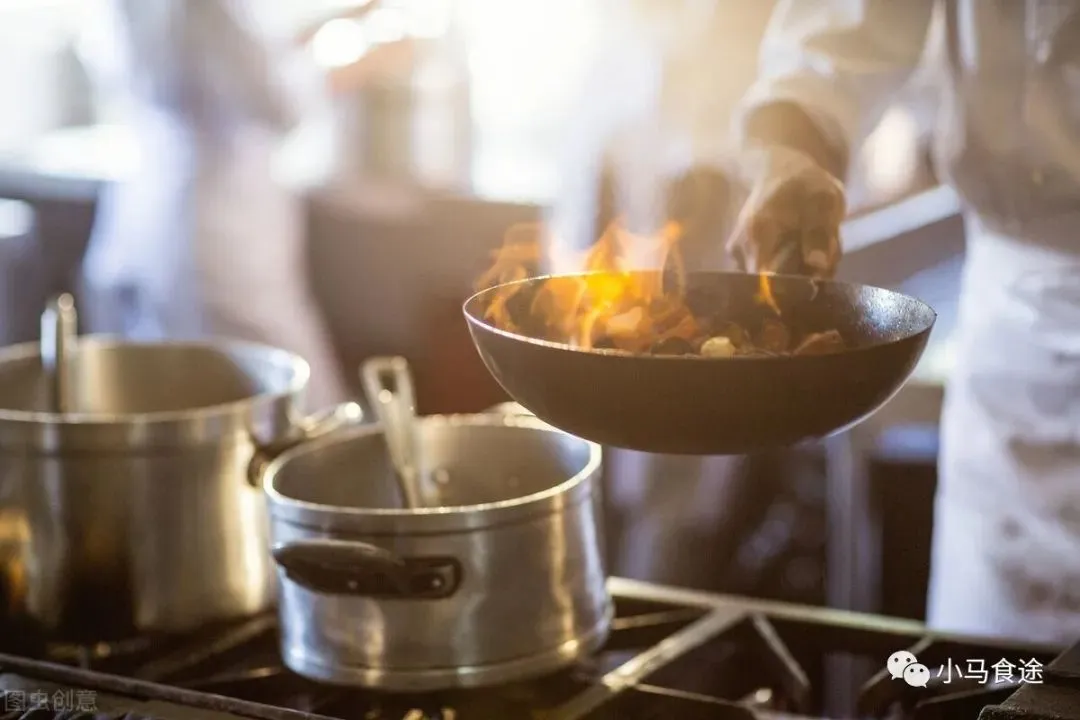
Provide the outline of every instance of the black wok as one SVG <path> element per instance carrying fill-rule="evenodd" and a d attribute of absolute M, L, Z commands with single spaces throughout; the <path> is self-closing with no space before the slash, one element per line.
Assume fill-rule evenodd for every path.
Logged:
<path fill-rule="evenodd" d="M 475 345 L 490 372 L 513 399 L 543 420 L 571 434 L 608 446 L 665 454 L 728 455 L 786 446 L 839 432 L 867 418 L 895 394 L 910 375 L 923 352 L 936 319 L 933 309 L 919 300 L 881 288 L 777 274 L 769 279 L 782 320 L 795 336 L 834 329 L 843 336 L 847 349 L 829 355 L 713 358 L 693 356 L 633 355 L 614 350 L 585 350 L 503 331 L 484 321 L 484 311 L 501 286 L 484 290 L 465 301 L 464 310 Z M 757 300 L 759 276 L 745 273 L 700 272 L 687 274 L 686 303 L 697 317 L 728 319 L 751 331 L 775 313 Z M 514 308 L 527 308 L 530 297 L 546 278 L 525 279 L 510 306 L 511 316 L 518 321 Z"/>

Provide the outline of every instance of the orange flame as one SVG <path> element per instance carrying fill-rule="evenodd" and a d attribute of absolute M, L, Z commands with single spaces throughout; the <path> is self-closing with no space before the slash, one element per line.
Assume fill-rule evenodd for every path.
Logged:
<path fill-rule="evenodd" d="M 26 600 L 28 589 L 27 569 L 20 556 L 24 547 L 29 540 L 29 528 L 24 517 L 20 515 L 0 510 L 0 578 L 4 579 L 8 587 L 7 607 L 0 606 L 0 612 L 7 614 L 14 614 L 22 609 Z M 0 596 L 0 602 L 5 599 Z M 9 555 L 8 550 L 12 551 Z"/>
<path fill-rule="evenodd" d="M 518 225 L 510 229 L 502 247 L 493 253 L 493 266 L 477 280 L 477 290 L 499 286 L 486 309 L 484 320 L 506 331 L 538 337 L 585 349 L 594 349 L 600 337 L 612 348 L 638 353 L 674 337 L 692 344 L 703 340 L 703 329 L 685 302 L 685 268 L 678 244 L 683 235 L 683 225 L 669 221 L 657 234 L 647 237 L 631 234 L 614 222 L 585 254 L 580 264 L 582 274 L 558 275 L 547 278 L 527 302 L 515 299 L 524 286 L 520 284 L 503 285 L 535 276 L 543 256 L 538 225 Z M 651 249 L 662 272 L 635 272 L 625 258 L 630 247 Z M 760 275 L 759 301 L 779 312 L 767 275 Z"/>
<path fill-rule="evenodd" d="M 773 293 L 769 274 L 761 273 L 758 276 L 759 284 L 758 291 L 755 297 L 757 302 L 768 307 L 778 316 L 780 316 L 780 310 Z"/>
<path fill-rule="evenodd" d="M 680 337 L 689 341 L 699 334 L 697 323 L 683 302 L 685 272 L 677 244 L 682 234 L 681 225 L 670 221 L 653 237 L 645 238 L 632 235 L 614 223 L 589 250 L 581 263 L 583 274 L 550 277 L 536 292 L 529 303 L 528 315 L 544 326 L 547 337 L 579 348 L 592 349 L 598 337 L 609 338 L 616 348 L 640 352 L 653 343 L 672 337 Z M 477 286 L 481 289 L 530 277 L 529 266 L 537 266 L 542 256 L 536 226 L 517 226 L 510 231 L 502 248 L 496 251 L 492 268 L 479 279 Z M 507 305 L 521 288 L 512 285 L 496 293 L 485 312 L 485 320 L 508 331 L 521 332 Z M 644 243 L 656 250 L 661 268 L 668 268 L 671 272 L 640 273 L 630 268 L 624 257 L 629 246 Z M 665 287 L 665 277 L 672 281 L 673 287 Z"/>

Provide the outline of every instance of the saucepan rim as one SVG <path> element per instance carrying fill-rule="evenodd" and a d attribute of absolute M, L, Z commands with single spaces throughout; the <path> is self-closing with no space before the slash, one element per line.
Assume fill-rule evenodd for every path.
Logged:
<path fill-rule="evenodd" d="M 588 349 L 504 330 L 485 320 L 474 311 L 481 297 L 490 294 L 498 288 L 534 284 L 553 278 L 568 278 L 611 273 L 607 271 L 570 273 L 554 273 L 530 277 L 498 284 L 473 293 L 462 305 L 462 310 L 469 324 L 516 342 L 567 352 L 639 361 L 723 363 L 738 362 L 794 362 L 805 361 L 806 356 L 788 355 L 718 358 L 696 355 L 665 355 L 645 353 L 636 354 L 616 349 L 601 348 Z M 902 334 L 897 338 L 872 342 L 843 350 L 840 354 L 849 356 L 913 339 L 931 330 L 936 323 L 937 313 L 929 304 L 918 298 L 889 289 L 864 284 L 832 280 L 818 280 L 799 275 L 783 274 L 770 275 L 782 281 L 797 279 L 805 282 L 820 283 L 856 289 L 870 289 L 915 302 L 920 306 L 920 315 L 929 311 L 928 322 L 920 323 L 920 327 Z M 687 275 L 748 276 L 757 274 L 721 271 L 697 271 Z M 648 270 L 630 272 L 658 272 Z"/>
<path fill-rule="evenodd" d="M 259 403 L 269 402 L 302 392 L 310 381 L 310 366 L 302 357 L 283 349 L 263 344 L 226 338 L 209 338 L 204 340 L 160 341 L 130 341 L 110 335 L 85 335 L 78 338 L 78 352 L 91 347 L 94 351 L 158 349 L 198 350 L 233 356 L 239 355 L 261 360 L 279 367 L 289 372 L 289 381 L 279 389 L 259 392 L 240 399 L 192 408 L 138 413 L 109 413 L 26 411 L 0 407 L 0 423 L 41 424 L 89 427 L 123 426 L 136 423 L 141 425 L 184 422 L 198 422 L 232 414 Z M 40 345 L 36 341 L 0 348 L 0 372 L 6 363 L 40 357 Z"/>
<path fill-rule="evenodd" d="M 296 498 L 283 493 L 274 483 L 291 461 L 329 446 L 382 433 L 382 426 L 377 423 L 366 423 L 304 443 L 278 456 L 267 467 L 263 477 L 263 488 L 270 504 L 271 515 L 290 522 L 297 520 L 296 513 L 345 518 L 445 518 L 466 516 L 489 515 L 533 506 L 565 496 L 577 486 L 584 485 L 599 473 L 602 466 L 602 449 L 600 445 L 560 430 L 532 416 L 515 416 L 493 413 L 429 415 L 418 419 L 422 425 L 449 427 L 514 428 L 561 436 L 584 445 L 588 451 L 587 459 L 582 467 L 557 484 L 539 491 L 507 499 L 484 503 L 411 509 L 407 508 L 369 508 L 320 503 Z"/>

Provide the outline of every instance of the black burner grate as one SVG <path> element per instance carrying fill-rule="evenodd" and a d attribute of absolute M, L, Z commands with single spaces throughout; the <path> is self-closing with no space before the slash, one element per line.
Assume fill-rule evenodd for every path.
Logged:
<path fill-rule="evenodd" d="M 43 707 L 22 711 L 13 711 L 0 713 L 0 720 L 154 720 L 148 716 L 132 713 L 97 713 L 85 711 L 58 711 Z"/>
<path fill-rule="evenodd" d="M 245 717 L 281 720 L 314 716 L 352 720 L 477 720 L 543 717 L 548 720 L 649 720 L 653 718 L 720 719 L 838 717 L 903 718 L 1013 718 L 1019 703 L 1051 691 L 1080 693 L 1080 664 L 1066 656 L 1048 668 L 1046 687 L 933 680 L 926 688 L 913 688 L 890 677 L 883 667 L 890 653 L 907 648 L 930 667 L 950 660 L 981 661 L 988 667 L 999 660 L 1049 663 L 1057 652 L 1052 648 L 960 639 L 931 634 L 919 623 L 672 589 L 618 579 L 610 581 L 618 612 L 608 644 L 586 663 L 539 680 L 479 690 L 401 696 L 319 685 L 292 674 L 281 666 L 274 618 L 262 617 L 180 638 L 145 638 L 121 646 L 53 647 L 48 650 L 51 661 L 111 674 L 109 692 L 162 699 Z M 860 658 L 870 666 L 857 697 L 837 697 L 828 690 L 844 685 L 835 681 L 836 659 Z M 41 676 L 43 665 L 0 657 L 0 690 L 6 670 L 25 676 Z M 68 670 L 82 675 L 52 679 L 76 688 L 97 681 L 82 670 Z"/>

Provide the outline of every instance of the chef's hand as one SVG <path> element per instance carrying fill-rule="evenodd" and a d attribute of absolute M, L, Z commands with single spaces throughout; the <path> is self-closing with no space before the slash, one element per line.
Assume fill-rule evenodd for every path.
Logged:
<path fill-rule="evenodd" d="M 749 272 L 770 272 L 805 274 L 826 278 L 834 275 L 840 256 L 839 229 L 846 212 L 843 184 L 808 155 L 782 146 L 756 146 L 741 155 L 731 171 L 746 195 L 729 236 L 727 249 L 743 269 Z"/>

